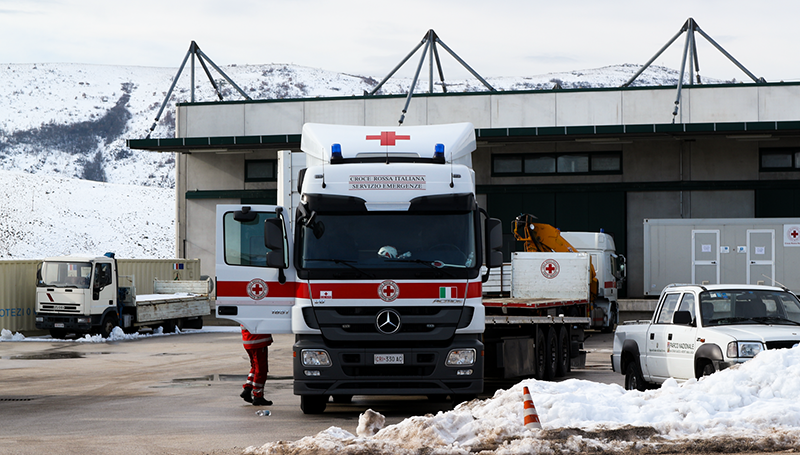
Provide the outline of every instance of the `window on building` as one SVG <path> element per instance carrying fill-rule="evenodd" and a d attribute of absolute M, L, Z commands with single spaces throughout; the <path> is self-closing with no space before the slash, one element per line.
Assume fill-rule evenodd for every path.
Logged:
<path fill-rule="evenodd" d="M 277 181 L 277 160 L 247 160 L 245 163 L 245 182 L 254 182 Z"/>
<path fill-rule="evenodd" d="M 622 165 L 621 152 L 601 152 L 599 153 L 572 153 L 550 154 L 496 154 L 492 156 L 493 175 L 498 176 L 525 175 L 589 174 L 613 174 L 622 172 Z"/>
<path fill-rule="evenodd" d="M 760 150 L 760 171 L 785 171 L 800 170 L 800 148 L 766 148 Z"/>

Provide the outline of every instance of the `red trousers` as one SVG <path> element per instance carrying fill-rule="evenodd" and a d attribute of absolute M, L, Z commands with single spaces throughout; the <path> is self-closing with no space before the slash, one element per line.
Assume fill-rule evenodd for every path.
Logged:
<path fill-rule="evenodd" d="M 267 378 L 268 368 L 268 350 L 267 346 L 262 348 L 252 349 L 245 349 L 249 356 L 251 367 L 246 382 L 243 387 L 248 388 L 252 388 L 253 397 L 262 397 L 265 383 Z"/>

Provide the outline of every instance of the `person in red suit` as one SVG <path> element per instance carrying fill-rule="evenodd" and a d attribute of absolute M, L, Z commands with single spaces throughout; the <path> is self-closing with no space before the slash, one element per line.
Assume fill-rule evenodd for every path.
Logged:
<path fill-rule="evenodd" d="M 247 379 L 243 386 L 244 390 L 240 395 L 246 402 L 251 403 L 255 406 L 267 406 L 272 405 L 272 401 L 264 399 L 263 393 L 268 371 L 268 347 L 273 341 L 271 334 L 252 334 L 242 326 L 242 335 L 243 345 L 249 357 L 251 366 Z"/>

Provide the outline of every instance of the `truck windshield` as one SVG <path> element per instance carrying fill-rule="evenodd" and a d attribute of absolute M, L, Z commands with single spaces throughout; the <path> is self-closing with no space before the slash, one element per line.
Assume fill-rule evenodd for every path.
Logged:
<path fill-rule="evenodd" d="M 792 293 L 779 291 L 743 290 L 726 290 L 724 291 L 707 291 L 700 293 L 700 307 L 703 326 L 711 326 L 741 324 L 775 324 L 800 325 L 800 302 Z"/>
<path fill-rule="evenodd" d="M 56 287 L 89 288 L 92 269 L 91 263 L 87 262 L 44 262 L 42 265 L 37 285 L 41 287 Z"/>
<path fill-rule="evenodd" d="M 354 269 L 366 272 L 379 269 L 475 269 L 478 258 L 473 212 L 442 213 L 438 212 L 364 212 L 345 214 L 316 214 L 313 220 L 300 229 L 300 267 L 307 270 L 322 269 Z"/>

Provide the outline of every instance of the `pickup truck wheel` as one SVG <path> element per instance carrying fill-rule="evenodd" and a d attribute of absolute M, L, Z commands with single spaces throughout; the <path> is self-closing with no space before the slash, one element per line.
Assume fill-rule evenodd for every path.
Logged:
<path fill-rule="evenodd" d="M 711 362 L 706 360 L 701 364 L 697 370 L 697 379 L 700 379 L 701 377 L 708 376 L 716 372 L 715 368 Z"/>
<path fill-rule="evenodd" d="M 325 395 L 301 395 L 301 409 L 304 414 L 319 414 L 323 413 L 326 407 L 329 396 Z"/>
<path fill-rule="evenodd" d="M 558 339 L 554 327 L 549 327 L 547 330 L 547 335 L 545 347 L 546 351 L 546 356 L 544 380 L 551 381 L 555 378 L 558 368 L 559 358 Z"/>
<path fill-rule="evenodd" d="M 631 390 L 646 391 L 646 384 L 642 374 L 636 360 L 629 363 L 626 369 L 625 378 L 625 390 Z"/>
<path fill-rule="evenodd" d="M 568 331 L 566 327 L 562 326 L 559 330 L 558 341 L 558 350 L 559 356 L 558 367 L 556 373 L 556 377 L 562 377 L 569 373 L 571 365 L 571 345 Z"/>
<path fill-rule="evenodd" d="M 534 353 L 535 371 L 534 375 L 536 379 L 543 380 L 545 376 L 546 353 L 545 344 L 545 339 L 544 330 L 541 328 L 537 328 L 536 331 Z"/>

